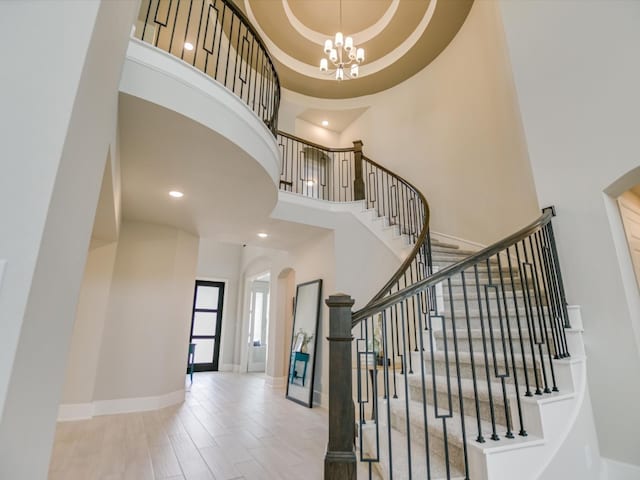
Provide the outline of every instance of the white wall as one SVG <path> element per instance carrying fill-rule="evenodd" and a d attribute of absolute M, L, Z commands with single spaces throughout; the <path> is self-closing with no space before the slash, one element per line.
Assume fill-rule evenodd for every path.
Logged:
<path fill-rule="evenodd" d="M 229 370 L 233 368 L 236 331 L 240 324 L 240 319 L 238 315 L 238 297 L 240 270 L 240 264 L 242 252 L 242 246 L 219 242 L 211 239 L 200 238 L 196 274 L 197 279 L 225 281 L 225 297 L 224 297 L 219 365 L 220 370 Z"/>
<path fill-rule="evenodd" d="M 640 165 L 637 119 L 640 109 L 640 58 L 637 53 L 640 42 L 640 3 L 636 1 L 565 1 L 560 2 L 500 1 L 506 37 L 540 205 L 556 205 L 558 216 L 554 221 L 561 264 L 569 303 L 582 305 L 590 390 L 602 454 L 606 457 L 632 464 L 640 464 L 637 433 L 640 426 L 640 410 L 636 407 L 640 394 L 640 353 L 636 338 L 640 314 L 631 310 L 615 248 L 622 229 L 612 231 L 607 211 L 621 191 L 611 191 L 607 188 Z"/>
<path fill-rule="evenodd" d="M 62 404 L 82 404 L 91 403 L 93 399 L 97 369 L 104 325 L 107 313 L 111 283 L 116 255 L 117 244 L 116 242 L 94 248 L 89 251 L 77 306 L 72 338 L 67 361 L 67 366 L 62 398 Z"/>
<path fill-rule="evenodd" d="M 115 263 L 107 316 L 104 327 L 94 395 L 95 401 L 159 396 L 182 390 L 184 386 L 193 294 L 197 263 L 198 239 L 182 231 L 169 227 L 125 220 L 122 224 Z"/>
<path fill-rule="evenodd" d="M 3 133 L 3 159 L 0 177 L 0 217 L 2 224 L 0 239 L 0 258 L 8 260 L 0 296 L 0 477 L 16 479 L 45 478 L 50 454 L 74 316 L 106 155 L 115 140 L 117 87 L 131 23 L 137 7 L 136 2 L 72 2 L 51 0 L 47 2 L 33 1 L 0 3 L 0 40 L 3 45 L 21 45 L 3 50 L 3 73 L 0 77 L 0 89 L 5 92 L 0 117 L 0 129 Z"/>
<path fill-rule="evenodd" d="M 485 244 L 489 244 L 527 224 L 539 216 L 539 211 L 503 36 L 497 4 L 493 1 L 476 1 L 459 32 L 448 47 L 426 68 L 408 80 L 389 90 L 370 96 L 341 101 L 313 99 L 289 92 L 283 95 L 284 102 L 303 104 L 310 108 L 344 109 L 371 106 L 354 123 L 342 132 L 340 146 L 351 146 L 353 140 L 362 139 L 365 155 L 409 180 L 425 194 L 431 209 L 431 225 L 434 230 Z M 296 112 L 290 105 L 284 112 Z"/>
<path fill-rule="evenodd" d="M 329 129 L 318 126 L 296 117 L 295 122 L 295 127 L 290 133 L 301 138 L 320 145 L 328 147 L 336 147 L 340 146 L 340 134 Z M 289 133 L 286 129 L 284 131 Z"/>

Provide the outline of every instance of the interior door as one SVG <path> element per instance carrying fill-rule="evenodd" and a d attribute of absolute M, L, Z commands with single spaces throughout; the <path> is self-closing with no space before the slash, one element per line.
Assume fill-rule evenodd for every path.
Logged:
<path fill-rule="evenodd" d="M 252 284 L 251 294 L 249 348 L 247 371 L 252 372 L 264 372 L 266 365 L 266 355 L 268 315 L 269 307 L 269 282 L 265 281 L 254 281 Z"/>
<path fill-rule="evenodd" d="M 194 359 L 194 371 L 217 371 L 219 358 L 221 325 L 225 283 L 212 281 L 196 280 L 191 325 L 190 342 L 196 344 Z"/>

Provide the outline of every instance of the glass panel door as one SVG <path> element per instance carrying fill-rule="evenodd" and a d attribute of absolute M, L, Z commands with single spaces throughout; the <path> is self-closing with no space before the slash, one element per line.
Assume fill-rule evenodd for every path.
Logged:
<path fill-rule="evenodd" d="M 224 282 L 197 280 L 195 286 L 190 337 L 190 342 L 195 344 L 194 371 L 217 371 L 219 358 L 221 325 L 224 290 Z"/>

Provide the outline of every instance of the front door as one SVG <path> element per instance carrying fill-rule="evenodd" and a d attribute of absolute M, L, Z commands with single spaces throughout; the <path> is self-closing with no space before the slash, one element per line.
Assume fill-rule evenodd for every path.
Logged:
<path fill-rule="evenodd" d="M 190 342 L 195 344 L 194 371 L 217 371 L 220 347 L 220 339 L 224 289 L 224 282 L 196 280 L 192 316 Z"/>

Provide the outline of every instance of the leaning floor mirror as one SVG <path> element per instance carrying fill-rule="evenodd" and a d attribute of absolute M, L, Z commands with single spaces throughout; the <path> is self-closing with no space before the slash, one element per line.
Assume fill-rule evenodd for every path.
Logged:
<path fill-rule="evenodd" d="M 296 291 L 289 365 L 286 398 L 312 408 L 313 389 L 317 343 L 317 334 L 320 312 L 322 289 L 322 280 L 320 279 L 298 285 Z"/>

